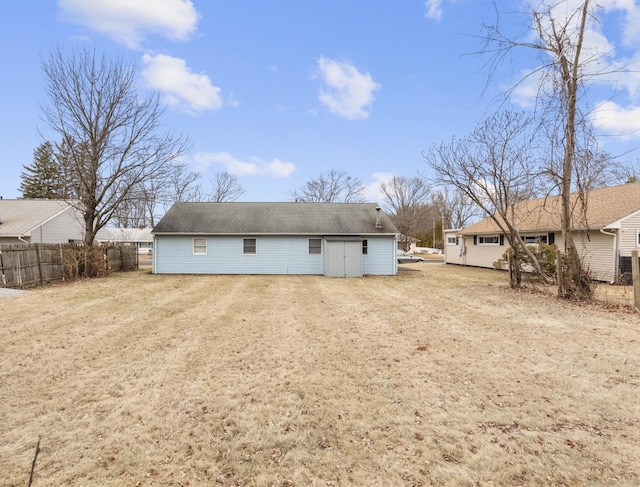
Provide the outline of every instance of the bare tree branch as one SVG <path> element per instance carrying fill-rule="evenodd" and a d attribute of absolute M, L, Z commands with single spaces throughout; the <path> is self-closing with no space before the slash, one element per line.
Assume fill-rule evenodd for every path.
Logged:
<path fill-rule="evenodd" d="M 83 203 L 86 228 L 85 243 L 91 244 L 99 230 L 113 218 L 121 204 L 129 198 L 133 192 L 151 178 L 160 180 L 171 175 L 173 162 L 189 149 L 189 141 L 170 132 L 161 133 L 161 116 L 163 112 L 157 95 L 142 97 L 136 87 L 135 67 L 120 59 L 111 60 L 88 49 L 75 49 L 67 53 L 58 47 L 42 63 L 49 103 L 42 107 L 44 122 L 55 132 L 68 142 L 70 165 L 76 195 Z"/>
<path fill-rule="evenodd" d="M 322 173 L 316 178 L 312 178 L 302 187 L 295 190 L 290 193 L 293 199 L 300 202 L 324 202 L 331 203 L 335 202 L 352 203 L 365 201 L 362 195 L 364 187 L 360 179 L 349 176 L 346 172 L 332 169 L 327 173 Z"/>
<path fill-rule="evenodd" d="M 238 200 L 244 193 L 244 189 L 240 185 L 236 176 L 225 171 L 221 172 L 217 172 L 214 177 L 210 182 L 212 186 L 211 201 L 216 202 L 229 202 Z"/>

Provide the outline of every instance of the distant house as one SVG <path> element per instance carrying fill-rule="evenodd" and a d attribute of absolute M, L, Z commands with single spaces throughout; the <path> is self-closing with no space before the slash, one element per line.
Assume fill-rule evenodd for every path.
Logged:
<path fill-rule="evenodd" d="M 153 239 L 150 228 L 120 228 L 104 227 L 96 234 L 96 241 L 100 243 L 115 243 L 120 244 L 131 245 L 135 245 L 139 254 L 151 254 L 153 246 Z"/>
<path fill-rule="evenodd" d="M 389 218 L 373 203 L 176 203 L 151 231 L 154 238 L 153 273 L 236 274 L 313 274 L 334 277 L 355 277 L 365 275 L 397 275 L 396 248 L 397 230 Z"/>
<path fill-rule="evenodd" d="M 66 200 L 4 199 L 0 199 L 0 244 L 10 244 L 59 243 L 80 242 L 84 241 L 85 226 L 79 202 Z"/>
<path fill-rule="evenodd" d="M 640 250 L 640 182 L 593 190 L 586 193 L 587 213 L 579 218 L 581 202 L 576 194 L 572 195 L 572 204 L 574 208 L 572 226 L 575 243 L 585 263 L 596 279 L 604 281 L 616 281 L 631 269 L 631 250 Z M 461 229 L 445 230 L 445 263 L 484 267 L 492 267 L 508 248 L 508 244 L 492 218 L 486 218 L 480 222 Z M 564 240 L 561 232 L 560 217 L 561 201 L 559 196 L 521 202 L 515 206 L 515 224 L 526 243 L 535 244 L 538 240 L 564 248 Z"/>

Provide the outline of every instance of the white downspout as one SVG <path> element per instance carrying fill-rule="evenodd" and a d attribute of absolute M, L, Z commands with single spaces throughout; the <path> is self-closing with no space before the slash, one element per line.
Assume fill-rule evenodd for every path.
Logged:
<path fill-rule="evenodd" d="M 610 284 L 615 284 L 617 277 L 618 272 L 617 259 L 617 233 L 615 232 L 611 233 L 607 232 L 603 229 L 599 229 L 602 234 L 608 235 L 613 237 L 613 278 L 610 282 Z"/>

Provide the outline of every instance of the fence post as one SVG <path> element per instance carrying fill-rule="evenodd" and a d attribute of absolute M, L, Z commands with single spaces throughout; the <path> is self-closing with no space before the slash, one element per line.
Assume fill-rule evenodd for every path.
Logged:
<path fill-rule="evenodd" d="M 43 270 L 42 255 L 42 244 L 37 242 L 36 247 L 37 258 L 39 277 L 39 283 L 41 286 L 44 282 Z"/>
<path fill-rule="evenodd" d="M 563 270 L 562 266 L 563 266 L 561 250 L 560 252 L 559 248 L 556 252 L 556 275 L 558 290 L 558 296 L 563 296 L 564 292 L 563 287 Z"/>
<path fill-rule="evenodd" d="M 640 263 L 638 259 L 638 251 L 634 250 L 632 253 L 632 274 L 634 293 L 634 306 L 637 311 L 640 311 Z"/>

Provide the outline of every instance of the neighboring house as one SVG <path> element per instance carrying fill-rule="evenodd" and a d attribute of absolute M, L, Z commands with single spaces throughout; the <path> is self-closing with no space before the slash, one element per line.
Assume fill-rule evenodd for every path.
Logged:
<path fill-rule="evenodd" d="M 574 241 L 584 263 L 598 281 L 618 281 L 622 275 L 631 271 L 631 251 L 640 249 L 640 182 L 592 190 L 586 193 L 587 214 L 581 213 L 581 202 L 576 194 L 572 194 L 573 216 L 572 224 Z M 491 217 L 461 229 L 445 230 L 445 263 L 456 264 L 491 268 L 508 248 L 508 243 Z M 526 243 L 535 244 L 538 239 L 549 244 L 556 244 L 560 250 L 564 250 L 564 240 L 561 231 L 560 217 L 561 201 L 559 195 L 520 203 L 514 206 L 515 224 Z"/>
<path fill-rule="evenodd" d="M 74 200 L 6 199 L 0 199 L 0 244 L 12 244 L 59 243 L 82 242 L 84 238 L 85 226 L 79 202 Z"/>
<path fill-rule="evenodd" d="M 96 241 L 100 243 L 115 243 L 129 245 L 135 245 L 139 254 L 152 254 L 153 243 L 153 238 L 151 234 L 152 229 L 148 228 L 117 228 L 105 227 L 100 230 L 96 236 Z"/>
<path fill-rule="evenodd" d="M 335 277 L 355 277 L 365 275 L 397 275 L 396 246 L 397 230 L 389 218 L 373 203 L 175 203 L 152 231 L 154 238 L 153 273 L 218 274 L 311 274 Z"/>

